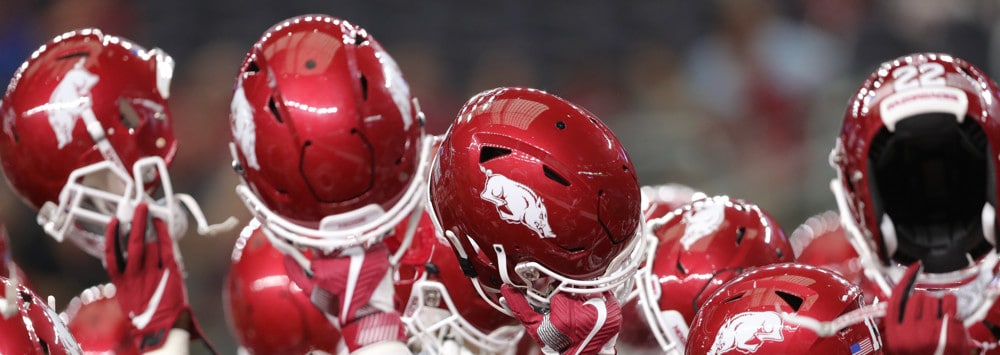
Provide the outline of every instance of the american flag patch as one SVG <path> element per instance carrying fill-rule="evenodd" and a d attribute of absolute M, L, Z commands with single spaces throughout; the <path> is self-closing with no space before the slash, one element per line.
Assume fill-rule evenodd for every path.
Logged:
<path fill-rule="evenodd" d="M 863 355 L 872 353 L 874 351 L 871 338 L 867 338 L 857 343 L 855 343 L 850 346 L 851 354 L 854 355 Z"/>

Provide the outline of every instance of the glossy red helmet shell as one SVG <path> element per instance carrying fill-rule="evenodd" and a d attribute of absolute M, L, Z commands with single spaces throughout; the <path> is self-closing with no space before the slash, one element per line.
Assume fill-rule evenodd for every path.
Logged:
<path fill-rule="evenodd" d="M 939 273 L 960 270 L 970 260 L 978 260 L 994 249 L 990 240 L 995 234 L 995 219 L 1000 163 L 997 158 L 1000 147 L 1000 108 L 997 85 L 982 70 L 963 60 L 946 54 L 916 53 L 887 61 L 868 77 L 848 103 L 837 145 L 831 155 L 831 162 L 838 171 L 838 180 L 833 186 L 838 196 L 842 214 L 847 214 L 853 222 L 848 232 L 861 239 L 862 253 L 872 253 L 885 267 L 897 263 L 908 264 L 918 259 L 924 260 L 926 272 Z M 960 143 L 945 142 L 926 146 L 928 151 L 944 152 L 948 148 L 978 155 L 976 162 L 967 167 L 978 172 L 960 177 L 953 174 L 934 178 L 948 183 L 955 191 L 923 186 L 929 180 L 909 181 L 916 172 L 932 168 L 926 164 L 957 160 L 949 159 L 930 160 L 925 151 L 903 146 L 890 149 L 885 142 L 889 139 L 910 139 L 897 133 L 903 128 L 932 123 L 927 116 L 947 117 L 941 123 L 955 119 L 956 124 L 934 128 L 911 134 L 922 139 L 961 139 Z M 916 241 L 900 232 L 906 223 L 925 223 L 937 214 L 951 214 L 964 213 L 962 222 L 971 224 L 988 215 L 982 228 L 985 237 L 958 241 Z M 885 156 L 887 151 L 904 152 L 925 166 L 907 166 L 913 170 L 893 169 L 900 180 L 883 182 L 882 190 L 891 189 L 894 193 L 879 190 L 876 182 L 887 177 L 876 175 L 874 170 L 879 164 L 873 156 Z M 934 198 L 918 198 L 909 202 L 888 204 L 899 196 L 914 196 L 918 192 Z M 935 254 L 951 256 L 946 263 L 931 259 L 929 249 L 935 249 Z M 900 206 L 915 210 L 904 217 L 897 213 L 888 219 Z M 882 230 L 889 226 L 894 235 L 887 237 Z M 949 222 L 956 222 L 960 218 L 946 217 Z M 949 196 L 932 197 L 931 192 Z M 950 202 L 943 208 L 938 200 Z M 947 171 L 958 171 L 951 167 Z"/>
<path fill-rule="evenodd" d="M 106 138 L 126 172 L 130 172 L 133 164 L 141 157 L 160 156 L 169 164 L 176 150 L 176 142 L 172 130 L 172 120 L 166 102 L 173 65 L 168 55 L 157 49 L 147 50 L 125 39 L 105 34 L 96 29 L 83 29 L 58 36 L 42 46 L 19 68 L 11 80 L 0 106 L 3 128 L 0 138 L 0 159 L 6 179 L 14 191 L 35 209 L 39 208 L 47 201 L 58 202 L 58 197 L 71 172 L 81 167 L 105 160 L 98 148 L 92 133 Z M 100 127 L 89 133 L 85 116 L 92 113 Z"/>
<path fill-rule="evenodd" d="M 465 104 L 446 135 L 432 167 L 430 182 L 430 201 L 439 225 L 450 240 L 467 276 L 475 277 L 486 290 L 498 290 L 501 284 L 529 285 L 527 278 L 549 277 L 558 279 L 564 285 L 581 280 L 600 280 L 639 243 L 645 242 L 637 235 L 642 223 L 638 180 L 628 154 L 611 131 L 593 114 L 552 94 L 529 88 L 497 88 L 476 95 Z"/>
<path fill-rule="evenodd" d="M 640 299 L 638 306 L 644 308 L 645 319 L 654 332 L 660 332 L 661 345 L 665 350 L 683 347 L 684 334 L 699 308 L 718 288 L 749 268 L 794 261 L 792 248 L 781 227 L 771 215 L 749 202 L 724 196 L 716 196 L 696 200 L 662 216 L 648 220 L 649 226 L 657 241 L 654 254 L 649 254 L 647 269 L 640 270 L 637 283 Z M 622 336 L 623 341 L 629 341 L 629 336 Z"/>
<path fill-rule="evenodd" d="M 128 316 L 123 312 L 119 303 L 115 296 L 117 291 L 111 283 L 89 288 L 70 301 L 66 309 L 61 315 L 65 320 L 70 331 L 78 341 L 81 349 L 86 353 L 113 354 L 123 355 L 128 354 L 140 354 L 129 336 L 130 331 L 133 326 Z"/>
<path fill-rule="evenodd" d="M 371 205 L 389 211 L 405 199 L 421 199 L 407 194 L 423 181 L 418 170 L 423 157 L 424 118 L 397 65 L 377 41 L 364 29 L 346 21 L 325 15 L 303 15 L 286 20 L 273 26 L 254 44 L 240 68 L 232 105 L 231 127 L 238 172 L 263 205 L 279 217 L 309 228 L 318 228 L 325 217 L 352 211 Z"/>
<path fill-rule="evenodd" d="M 402 256 L 396 268 L 397 272 L 394 280 L 398 309 L 403 316 L 411 346 L 416 346 L 432 353 L 441 350 L 445 341 L 452 340 L 469 349 L 476 349 L 482 353 L 493 354 L 505 353 L 523 334 L 523 328 L 517 320 L 496 310 L 479 296 L 473 285 L 463 273 L 449 243 L 436 231 L 429 214 L 423 214 L 410 246 Z M 405 228 L 402 224 L 395 235 L 401 235 Z M 388 238 L 386 244 L 395 244 L 395 238 Z"/>
<path fill-rule="evenodd" d="M 845 327 L 832 336 L 820 337 L 813 331 L 786 321 L 778 312 L 788 313 L 824 321 L 829 321 L 863 306 L 863 298 L 859 289 L 838 275 L 825 269 L 799 264 L 785 263 L 762 267 L 746 272 L 722 287 L 706 301 L 694 319 L 686 349 L 686 354 L 843 354 L 847 355 L 859 353 L 878 354 L 881 342 L 872 319 Z"/>
<path fill-rule="evenodd" d="M 320 350 L 336 355 L 340 333 L 310 301 L 308 296 L 288 277 L 283 261 L 283 255 L 271 245 L 257 221 L 253 220 L 242 231 L 233 251 L 232 260 L 223 291 L 224 309 L 230 329 L 243 349 L 252 354 L 304 354 L 314 350 Z"/>
<path fill-rule="evenodd" d="M 21 284 L 16 284 L 8 278 L 0 277 L 1 294 L 0 321 L 0 353 L 5 354 L 62 355 L 67 354 L 82 354 L 81 349 L 74 337 L 58 315 L 33 291 Z"/>

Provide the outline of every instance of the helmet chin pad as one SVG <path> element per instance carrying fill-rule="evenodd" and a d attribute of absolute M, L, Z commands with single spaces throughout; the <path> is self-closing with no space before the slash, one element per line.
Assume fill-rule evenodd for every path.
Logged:
<path fill-rule="evenodd" d="M 973 118 L 960 121 L 952 114 L 940 113 L 928 113 L 911 116 L 897 123 L 893 130 L 882 129 L 871 142 L 869 157 L 873 208 L 881 226 L 883 216 L 888 215 L 896 238 L 896 249 L 886 251 L 895 261 L 907 264 L 921 259 L 927 272 L 936 273 L 955 271 L 967 266 L 992 248 L 983 235 L 982 211 L 986 203 L 996 204 L 989 196 L 991 183 L 994 178 L 987 157 L 991 156 L 985 134 Z M 883 231 L 883 237 L 892 237 Z"/>

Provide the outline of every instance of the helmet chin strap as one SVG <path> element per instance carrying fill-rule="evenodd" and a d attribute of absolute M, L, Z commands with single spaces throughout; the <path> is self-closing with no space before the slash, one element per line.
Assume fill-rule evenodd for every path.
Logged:
<path fill-rule="evenodd" d="M 519 288 L 524 289 L 528 300 L 534 308 L 545 309 L 549 308 L 550 298 L 554 295 L 554 291 L 543 296 L 534 286 L 535 281 L 541 277 L 540 272 L 535 268 L 529 266 L 523 263 L 519 263 L 515 268 L 520 273 L 521 279 L 527 282 L 527 285 L 519 285 L 512 280 L 509 274 L 507 264 L 507 259 L 504 247 L 499 244 L 494 244 L 493 247 L 497 257 L 499 275 L 504 283 Z M 525 274 L 530 274 L 534 277 L 526 277 Z"/>
<path fill-rule="evenodd" d="M 92 99 L 88 96 L 85 103 L 87 107 L 82 111 L 81 116 L 85 124 L 88 133 L 95 143 L 104 160 L 109 161 L 127 172 L 127 169 L 108 140 L 103 126 L 97 118 L 92 109 Z"/>

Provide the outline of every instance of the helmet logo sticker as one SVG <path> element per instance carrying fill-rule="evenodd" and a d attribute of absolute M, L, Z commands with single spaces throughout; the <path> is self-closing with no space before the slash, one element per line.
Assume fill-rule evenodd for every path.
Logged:
<path fill-rule="evenodd" d="M 685 230 L 680 242 L 687 251 L 693 244 L 716 231 L 724 220 L 725 214 L 725 206 L 721 203 L 710 203 L 698 204 L 684 214 L 683 220 L 685 224 Z"/>
<path fill-rule="evenodd" d="M 243 154 L 249 167 L 259 170 L 260 166 L 257 159 L 255 149 L 255 142 L 256 138 L 255 127 L 253 119 L 253 109 L 247 99 L 241 81 L 235 90 L 233 99 L 231 103 L 231 129 L 240 150 Z"/>
<path fill-rule="evenodd" d="M 487 177 L 483 191 L 479 197 L 494 204 L 501 218 L 509 224 L 522 224 L 537 233 L 540 238 L 555 238 L 556 236 L 549 226 L 546 208 L 541 197 L 525 185 L 498 174 L 494 174 L 489 170 L 485 170 Z"/>
<path fill-rule="evenodd" d="M 62 148 L 73 140 L 72 132 L 78 119 L 87 110 L 91 109 L 92 102 L 90 98 L 90 90 L 99 80 L 98 76 L 88 71 L 84 67 L 85 58 L 80 58 L 66 74 L 55 88 L 50 96 L 48 103 L 48 119 L 58 141 L 58 149 Z"/>
<path fill-rule="evenodd" d="M 736 350 L 743 353 L 754 353 L 764 342 L 771 341 L 777 342 L 783 340 L 782 328 L 783 324 L 779 315 L 775 312 L 743 312 L 728 320 L 719 331 L 708 354 L 712 355 L 721 354 L 732 350 Z"/>
<path fill-rule="evenodd" d="M 376 55 L 382 65 L 386 88 L 389 92 L 401 115 L 404 125 L 404 129 L 409 129 L 413 122 L 410 95 L 410 90 L 407 83 L 402 76 L 401 71 L 395 61 L 383 50 L 379 48 Z"/>

